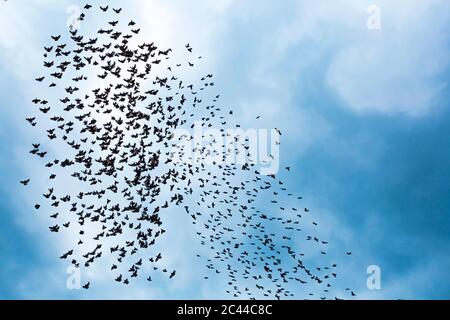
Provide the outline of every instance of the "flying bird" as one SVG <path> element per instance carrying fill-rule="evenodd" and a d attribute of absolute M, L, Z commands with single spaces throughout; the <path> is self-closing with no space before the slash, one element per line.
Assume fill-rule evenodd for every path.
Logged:
<path fill-rule="evenodd" d="M 32 100 L 37 114 L 25 118 L 42 140 L 34 144 L 30 154 L 42 163 L 42 170 L 34 173 L 44 175 L 48 185 L 35 209 L 48 213 L 51 233 L 72 234 L 73 245 L 60 257 L 78 268 L 103 264 L 106 255 L 111 261 L 105 271 L 111 274 L 111 280 L 126 286 L 143 276 L 149 286 L 158 274 L 175 281 L 176 270 L 172 269 L 160 240 L 168 234 L 176 234 L 177 230 L 167 228 L 167 221 L 175 213 L 186 216 L 190 225 L 179 225 L 196 235 L 196 251 L 205 252 L 196 256 L 204 264 L 203 279 L 210 280 L 221 275 L 228 284 L 226 290 L 233 298 L 290 298 L 296 295 L 293 288 L 301 288 L 309 298 L 309 289 L 313 288 L 325 298 L 335 299 L 332 289 L 339 274 L 328 241 L 317 232 L 320 223 L 298 214 L 311 211 L 302 205 L 302 197 L 289 192 L 286 181 L 275 174 L 263 175 L 257 164 L 249 162 L 205 161 L 211 156 L 219 156 L 224 160 L 240 157 L 251 158 L 253 152 L 244 138 L 227 136 L 228 125 L 240 128 L 235 112 L 220 105 L 221 94 L 217 93 L 213 74 L 205 72 L 198 77 L 194 71 L 203 60 L 193 60 L 193 49 L 189 43 L 180 47 L 185 59 L 173 57 L 175 49 L 160 47 L 152 41 L 140 42 L 135 37 L 142 30 L 127 16 L 128 25 L 121 30 L 122 8 L 112 8 L 117 17 L 110 21 L 109 5 L 96 7 L 86 4 L 83 9 L 95 12 L 100 25 L 96 30 L 68 30 L 67 41 L 60 43 L 61 35 L 51 37 L 57 44 L 44 48 L 44 66 L 46 73 L 35 78 L 41 96 Z M 200 146 L 192 142 L 193 136 L 177 136 L 178 129 L 193 129 L 197 123 L 203 128 L 216 128 L 220 134 Z M 307 257 L 313 252 L 319 254 L 321 259 Z M 48 76 L 52 80 L 50 85 L 43 83 Z M 291 167 L 287 166 L 285 174 L 291 175 Z M 82 288 L 89 289 L 91 283 L 87 282 Z M 36 126 L 38 120 L 46 129 Z M 19 182 L 26 186 L 28 179 Z M 217 154 L 218 147 L 225 153 Z"/>

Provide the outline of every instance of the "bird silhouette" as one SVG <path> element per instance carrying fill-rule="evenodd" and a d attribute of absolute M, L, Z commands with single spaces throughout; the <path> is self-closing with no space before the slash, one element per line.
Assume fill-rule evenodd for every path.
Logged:
<path fill-rule="evenodd" d="M 204 265 L 204 281 L 221 276 L 227 280 L 227 292 L 234 298 L 270 297 L 276 299 L 293 297 L 295 288 L 299 286 L 309 298 L 311 287 L 321 294 L 320 298 L 335 299 L 331 288 L 339 274 L 327 241 L 318 234 L 319 223 L 310 219 L 315 214 L 301 204 L 302 197 L 289 192 L 285 182 L 278 174 L 262 175 L 256 163 L 227 163 L 227 159 L 243 156 L 250 159 L 253 152 L 244 136 L 229 137 L 227 133 L 228 125 L 240 128 L 235 111 L 221 107 L 213 73 L 204 73 L 199 77 L 192 75 L 202 56 L 192 54 L 193 49 L 188 42 L 181 51 L 187 55 L 184 61 L 172 54 L 176 49 L 159 47 L 152 41 L 142 42 L 135 37 L 142 31 L 129 16 L 122 25 L 123 8 L 95 7 L 87 3 L 79 19 L 88 20 L 93 15 L 100 25 L 93 31 L 68 29 L 67 43 L 60 43 L 61 35 L 51 36 L 53 46 L 44 47 L 43 75 L 33 78 L 43 97 L 32 99 L 37 114 L 25 118 L 43 140 L 34 144 L 30 154 L 43 164 L 42 174 L 47 183 L 42 204 L 36 204 L 34 209 L 49 210 L 50 232 L 75 235 L 73 246 L 59 256 L 78 268 L 102 264 L 107 255 L 111 261 L 107 268 L 115 282 L 128 285 L 145 272 L 148 285 L 152 285 L 154 277 L 175 278 L 176 273 L 160 244 L 165 234 L 178 232 L 164 227 L 170 211 L 185 215 L 192 225 L 179 225 L 190 229 L 197 238 L 198 251 L 205 252 L 196 256 Z M 195 144 L 193 135 L 176 136 L 177 129 L 192 129 L 199 123 L 201 128 L 218 128 L 220 138 L 212 137 L 202 145 Z M 224 161 L 205 161 L 212 155 Z M 290 165 L 280 175 L 292 174 Z M 27 179 L 19 182 L 26 187 L 31 180 Z M 313 251 L 321 258 L 309 259 Z M 89 289 L 92 283 L 88 282 L 82 288 Z M 217 146 L 225 152 L 219 154 Z M 275 129 L 280 137 L 281 130 Z"/>

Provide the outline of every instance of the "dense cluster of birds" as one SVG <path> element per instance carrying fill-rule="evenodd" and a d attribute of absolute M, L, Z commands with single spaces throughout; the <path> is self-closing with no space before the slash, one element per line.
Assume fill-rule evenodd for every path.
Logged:
<path fill-rule="evenodd" d="M 83 21 L 95 10 L 95 18 L 104 22 L 91 38 L 73 28 L 68 30 L 66 42 L 63 35 L 51 36 L 50 44 L 44 47 L 44 69 L 49 71 L 35 79 L 42 87 L 41 92 L 51 91 L 48 96 L 32 99 L 38 113 L 25 119 L 30 125 L 42 129 L 46 142 L 34 142 L 30 153 L 42 162 L 44 175 L 49 187 L 35 206 L 36 210 L 50 210 L 50 233 L 70 232 L 78 236 L 74 247 L 60 255 L 77 268 L 87 268 L 101 259 L 114 274 L 114 281 L 128 285 L 132 279 L 142 275 L 151 283 L 153 273 L 160 272 L 169 279 L 176 278 L 176 270 L 160 266 L 166 255 L 158 250 L 158 240 L 166 231 L 164 227 L 165 213 L 175 210 L 188 215 L 203 251 L 197 256 L 204 261 L 207 280 L 213 274 L 223 274 L 228 278 L 226 291 L 233 297 L 254 299 L 260 297 L 280 299 L 294 297 L 293 289 L 309 284 L 317 290 L 306 294 L 322 299 L 333 298 L 333 282 L 338 275 L 336 262 L 311 265 L 306 256 L 313 250 L 320 252 L 318 260 L 327 254 L 327 242 L 313 233 L 318 224 L 312 220 L 311 234 L 303 234 L 300 226 L 303 220 L 313 219 L 310 210 L 301 206 L 301 197 L 289 193 L 283 182 L 274 175 L 261 175 L 255 162 L 242 164 L 221 162 L 206 164 L 198 159 L 214 153 L 214 141 L 187 149 L 193 136 L 176 136 L 175 131 L 180 128 L 193 128 L 195 120 L 205 128 L 219 128 L 224 137 L 227 125 L 235 118 L 232 110 L 222 110 L 218 105 L 219 95 L 210 92 L 215 85 L 212 74 L 204 74 L 199 81 L 182 78 L 201 59 L 189 44 L 184 46 L 186 62 L 172 63 L 172 49 L 160 49 L 155 44 L 137 41 L 141 30 L 133 20 L 120 20 L 122 9 L 105 6 L 96 7 L 86 4 L 78 20 Z M 243 151 L 250 157 L 247 140 L 236 138 L 231 142 L 244 148 L 236 148 L 223 144 L 223 160 Z M 19 181 L 25 186 L 32 184 L 30 179 Z M 88 289 L 92 283 L 85 282 L 83 288 Z M 356 295 L 347 287 L 348 295 Z"/>

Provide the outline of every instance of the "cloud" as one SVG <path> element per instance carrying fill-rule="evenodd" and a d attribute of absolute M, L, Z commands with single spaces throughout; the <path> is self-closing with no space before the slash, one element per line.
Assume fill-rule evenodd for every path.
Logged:
<path fill-rule="evenodd" d="M 161 252 L 169 252 L 165 257 L 168 269 L 177 269 L 177 281 L 170 282 L 155 275 L 155 284 L 151 286 L 144 279 L 128 288 L 124 289 L 112 281 L 111 274 L 106 271 L 111 263 L 104 259 L 101 266 L 95 264 L 91 270 L 83 270 L 83 282 L 92 281 L 92 290 L 87 294 L 83 291 L 68 291 L 65 285 L 66 278 L 65 265 L 55 259 L 78 241 L 78 235 L 66 233 L 57 237 L 48 233 L 48 217 L 33 215 L 30 219 L 30 210 L 39 196 L 36 187 L 35 192 L 21 195 L 22 189 L 12 196 L 11 200 L 16 203 L 16 214 L 10 222 L 17 224 L 18 229 L 39 239 L 39 245 L 33 246 L 39 253 L 51 262 L 44 267 L 38 266 L 30 266 L 29 271 L 17 278 L 17 285 L 12 295 L 29 298 L 94 297 L 121 298 L 134 298 L 207 297 L 202 295 L 214 291 L 216 283 L 199 283 L 200 273 L 193 277 L 191 270 L 207 270 L 195 256 L 193 251 L 198 247 L 192 244 L 198 240 L 192 230 L 183 228 L 186 223 L 180 226 L 181 218 L 174 218 L 185 213 L 173 212 L 165 221 L 171 230 L 179 228 L 178 232 L 171 232 L 170 240 L 161 244 Z M 51 26 L 42 26 L 37 23 L 39 15 L 49 14 L 50 1 L 47 5 L 31 4 L 31 8 L 22 10 L 22 6 L 16 5 L 1 13 L 0 19 L 4 24 L 4 32 L 0 34 L 0 48 L 2 48 L 1 65 L 14 80 L 19 84 L 23 91 L 20 96 L 9 96 L 7 100 L 15 104 L 22 100 L 29 101 L 35 92 L 34 79 L 42 67 L 41 48 L 50 35 L 66 27 L 65 20 L 67 14 L 64 6 L 58 7 L 58 22 Z M 133 11 L 140 11 L 138 16 L 145 22 L 151 21 L 150 25 L 142 24 L 143 34 L 145 42 L 154 41 L 158 45 L 174 45 L 178 51 L 184 48 L 185 41 L 190 41 L 187 34 L 177 34 L 184 26 L 177 20 L 183 16 L 183 9 L 176 10 L 169 5 L 165 6 L 162 2 L 152 4 L 157 5 L 157 11 L 146 2 L 142 2 L 127 8 L 131 17 Z M 20 167 L 31 177 L 35 186 L 40 185 L 45 191 L 46 183 L 43 177 L 37 178 L 36 162 L 25 161 L 21 155 L 28 153 L 25 146 L 13 144 L 14 156 L 18 161 Z M 194 23 L 193 27 L 200 29 L 207 25 L 213 26 L 213 17 L 204 13 L 205 20 L 194 20 L 201 25 Z M 12 114 L 17 122 L 13 126 L 21 128 L 26 106 Z M 221 1 L 219 5 L 209 5 L 210 9 L 218 14 L 226 9 L 231 1 Z M 21 137 L 27 144 L 34 140 L 33 133 L 28 127 L 21 132 L 25 137 Z M 52 155 L 60 154 L 63 149 L 58 147 L 48 150 Z M 210 39 L 205 32 L 194 39 Z M 10 33 L 6 32 L 12 26 L 18 27 Z M 59 97 L 48 97 L 49 101 Z M 165 20 L 168 15 L 174 18 Z M 16 114 L 21 113 L 20 121 Z M 89 28 L 88 24 L 80 28 Z M 76 188 L 75 183 L 69 188 Z M 94 24 L 99 19 L 93 19 Z"/>
<path fill-rule="evenodd" d="M 382 26 L 380 31 L 355 29 L 356 34 L 350 42 L 337 51 L 330 64 L 327 74 L 327 82 L 338 94 L 344 101 L 343 105 L 358 113 L 403 114 L 414 117 L 422 116 L 432 111 L 439 106 L 441 95 L 448 85 L 448 79 L 444 76 L 449 67 L 448 52 L 448 36 L 442 32 L 448 25 L 449 17 L 448 10 L 441 10 L 448 5 L 443 1 L 400 1 L 392 2 L 380 1 L 382 20 Z M 358 13 L 354 11 L 351 15 Z"/>
<path fill-rule="evenodd" d="M 281 158 L 298 159 L 320 140 L 327 139 L 332 156 L 347 157 L 362 167 L 369 167 L 377 160 L 384 147 L 381 143 L 368 151 L 358 152 L 365 145 L 370 145 L 371 136 L 358 136 L 351 140 L 334 138 L 333 124 L 304 96 L 312 72 L 324 78 L 326 89 L 331 89 L 342 102 L 341 106 L 359 114 L 401 114 L 417 117 L 431 112 L 439 106 L 439 99 L 446 85 L 442 77 L 448 65 L 448 40 L 444 31 L 448 23 L 448 10 L 440 10 L 447 5 L 444 1 L 378 1 L 382 14 L 382 31 L 369 31 L 366 27 L 368 1 L 345 0 L 331 6 L 328 1 L 288 1 L 277 4 L 261 1 L 240 3 L 234 0 L 206 1 L 165 1 L 155 0 L 135 2 L 123 9 L 132 16 L 136 13 L 145 41 L 155 41 L 157 45 L 172 46 L 177 50 L 182 49 L 185 42 L 191 42 L 196 52 L 204 56 L 204 69 L 213 70 L 220 78 L 217 84 L 230 106 L 240 109 L 240 122 L 253 127 L 255 113 L 262 113 L 262 119 L 256 124 L 268 127 L 281 126 L 290 154 L 283 153 Z M 48 0 L 42 5 L 36 0 L 30 6 L 8 3 L 10 8 L 0 12 L 0 66 L 21 80 L 24 87 L 32 81 L 34 69 L 40 66 L 40 48 L 50 29 L 65 28 L 65 5 L 58 5 L 58 11 L 51 14 L 62 18 L 58 26 L 41 25 L 38 20 L 57 2 Z M 190 270 L 199 270 L 200 266 L 188 257 L 197 245 L 182 223 L 183 231 L 172 235 L 166 245 L 172 251 L 167 261 L 173 264 L 181 281 L 174 284 L 160 283 L 156 290 L 144 284 L 122 291 L 106 277 L 99 276 L 98 287 L 102 289 L 88 294 L 93 297 L 129 297 L 136 296 L 144 298 L 185 297 L 216 297 L 222 294 L 221 281 L 205 283 L 190 275 Z M 44 271 L 36 266 L 17 289 L 29 290 L 35 297 L 65 295 L 65 269 L 58 263 Z M 18 205 L 18 224 L 25 231 L 36 234 L 42 250 L 55 257 L 74 239 L 65 238 L 57 242 L 46 233 L 47 222 L 40 218 L 29 219 L 29 213 Z M 355 232 L 335 223 L 330 223 L 324 232 L 348 246 L 357 241 Z M 397 288 L 408 288 L 416 275 L 412 275 L 398 281 Z M 323 209 L 331 221 L 336 220 L 338 213 L 328 208 Z M 167 224 L 180 224 L 174 214 Z M 44 294 L 40 291 L 42 286 L 48 286 Z M 37 170 L 27 162 L 28 170 Z M 22 97 L 15 97 L 15 101 L 21 101 Z M 31 199 L 25 201 L 32 207 Z M 112 5 L 121 6 L 116 0 Z M 350 269 L 351 274 L 359 265 Z M 319 202 L 314 205 L 320 211 Z M 50 279 L 48 285 L 42 279 Z M 38 281 L 33 277 L 40 274 Z M 182 289 L 181 285 L 193 290 Z M 30 221 L 37 224 L 30 227 Z"/>
<path fill-rule="evenodd" d="M 325 82 L 331 91 L 335 92 L 343 107 L 359 114 L 381 114 L 390 115 L 401 114 L 413 117 L 421 116 L 433 111 L 442 104 L 442 95 L 448 86 L 448 68 L 449 38 L 447 33 L 443 32 L 447 27 L 450 16 L 447 3 L 441 0 L 425 1 L 370 1 L 346 0 L 330 6 L 326 1 L 314 1 L 304 0 L 285 7 L 290 9 L 285 18 L 273 27 L 273 32 L 267 36 L 273 40 L 275 51 L 272 65 L 281 59 L 291 59 L 294 68 L 289 71 L 301 75 L 310 65 L 318 60 L 325 66 L 324 73 Z M 369 16 L 365 10 L 375 3 L 381 10 L 381 30 L 369 30 L 366 23 Z"/>
<path fill-rule="evenodd" d="M 39 32 L 48 28 L 54 21 L 52 20 L 43 20 L 41 16 L 52 14 L 52 10 L 65 9 L 67 5 L 67 1 L 47 0 L 44 1 L 32 0 L 25 4 L 21 1 L 10 1 L 1 3 L 0 8 L 0 67 L 10 75 L 24 81 L 33 77 L 32 73 L 40 64 L 40 51 L 43 45 L 42 40 L 47 34 Z"/>

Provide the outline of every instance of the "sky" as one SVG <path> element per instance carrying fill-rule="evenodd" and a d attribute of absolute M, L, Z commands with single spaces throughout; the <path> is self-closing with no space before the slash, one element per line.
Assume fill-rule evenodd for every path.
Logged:
<path fill-rule="evenodd" d="M 180 50 L 189 42 L 204 58 L 203 68 L 215 74 L 216 89 L 220 90 L 223 105 L 234 107 L 243 127 L 280 128 L 283 133 L 280 154 L 280 167 L 290 165 L 293 169 L 289 176 L 284 177 L 289 188 L 302 195 L 306 206 L 312 210 L 321 224 L 323 234 L 343 250 L 352 250 L 352 258 L 339 257 L 345 283 L 354 288 L 360 299 L 450 299 L 450 293 L 450 101 L 450 3 L 445 0 L 408 0 L 386 1 L 344 0 L 334 1 L 316 0 L 258 1 L 217 0 L 213 1 L 136 0 L 127 2 L 109 1 L 112 6 L 119 7 L 137 22 L 150 42 Z M 66 287 L 67 265 L 57 259 L 66 240 L 50 235 L 47 228 L 48 219 L 32 210 L 34 198 L 17 183 L 25 176 L 33 176 L 38 168 L 26 155 L 34 133 L 24 122 L 37 89 L 34 79 L 41 67 L 41 52 L 50 35 L 66 31 L 71 5 L 84 6 L 84 2 L 60 0 L 8 0 L 0 4 L 0 299 L 88 299 L 92 298 L 143 299 L 224 298 L 222 281 L 204 281 L 200 265 L 189 254 L 196 241 L 191 231 L 181 221 L 167 221 L 177 235 L 168 236 L 165 246 L 173 252 L 169 262 L 185 271 L 176 282 L 157 281 L 152 287 L 142 281 L 126 288 L 112 283 L 106 275 L 93 271 L 85 276 L 99 283 L 92 291 L 70 290 Z M 367 266 L 378 265 L 381 272 L 381 289 L 371 290 L 367 286 Z M 378 29 L 369 28 L 373 14 L 374 5 L 380 19 Z M 262 115 L 256 124 L 255 115 Z"/>

